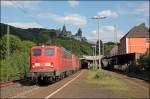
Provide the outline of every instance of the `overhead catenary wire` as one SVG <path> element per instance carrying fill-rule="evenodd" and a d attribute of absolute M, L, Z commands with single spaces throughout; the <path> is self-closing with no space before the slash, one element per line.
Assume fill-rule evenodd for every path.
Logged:
<path fill-rule="evenodd" d="M 41 27 L 46 28 L 48 27 L 46 27 L 39 22 L 36 18 L 34 18 L 36 17 L 31 14 L 27 12 L 29 11 L 24 10 L 24 7 L 23 7 L 17 3 L 15 2 L 13 1 L 15 0 L 11 0 L 11 2 L 13 5 L 13 6 L 17 8 L 25 14 L 33 19 L 35 23 L 39 24 Z M 21 1 L 20 0 L 20 2 L 21 2 Z"/>

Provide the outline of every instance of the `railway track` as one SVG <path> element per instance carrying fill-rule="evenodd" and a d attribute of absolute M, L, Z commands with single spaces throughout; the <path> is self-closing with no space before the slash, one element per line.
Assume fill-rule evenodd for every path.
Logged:
<path fill-rule="evenodd" d="M 111 69 L 113 70 L 104 70 L 107 71 L 114 72 L 115 73 L 127 76 L 131 78 L 135 78 L 143 80 L 147 82 L 150 82 L 150 80 L 148 76 L 147 77 L 142 75 L 143 74 L 139 75 L 141 74 L 128 73 L 121 70 Z"/>
<path fill-rule="evenodd" d="M 1 82 L 0 84 L 0 88 L 5 87 L 9 87 L 7 86 L 14 85 L 17 81 L 19 84 L 19 82 L 23 83 L 24 81 L 24 83 L 28 81 L 28 79 L 22 79 L 18 80 L 10 81 L 5 82 Z"/>
<path fill-rule="evenodd" d="M 21 93 L 24 92 L 28 91 L 32 89 L 35 89 L 37 87 L 35 83 L 34 85 L 31 81 L 30 83 L 28 79 L 20 79 L 22 80 L 17 80 L 11 81 L 0 83 L 1 93 L 1 98 L 9 98 L 15 96 L 16 96 Z"/>
<path fill-rule="evenodd" d="M 1 83 L 1 98 L 18 98 L 26 96 L 28 94 L 33 93 L 31 92 L 36 92 L 38 88 L 39 89 L 41 89 L 39 90 L 49 87 L 54 86 L 54 85 L 59 83 L 63 85 L 63 83 L 60 83 L 66 81 L 69 79 L 73 79 L 71 78 L 73 77 L 77 74 L 76 73 L 72 75 L 71 75 L 64 79 L 55 83 L 54 81 L 53 84 L 49 83 L 50 84 L 46 83 L 45 84 L 35 83 L 29 82 L 29 80 L 25 79 L 14 81 L 7 82 Z M 61 87 L 60 85 L 59 87 Z M 55 89 L 54 87 L 53 89 Z"/>
<path fill-rule="evenodd" d="M 15 84 L 11 81 L 7 82 L 4 82 L 0 83 L 0 88 L 12 85 Z"/>

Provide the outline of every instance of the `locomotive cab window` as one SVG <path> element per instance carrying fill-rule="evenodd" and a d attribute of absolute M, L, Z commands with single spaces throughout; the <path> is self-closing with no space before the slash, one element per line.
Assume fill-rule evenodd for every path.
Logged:
<path fill-rule="evenodd" d="M 41 50 L 39 49 L 33 49 L 33 56 L 40 56 L 41 54 Z"/>
<path fill-rule="evenodd" d="M 53 56 L 54 54 L 54 48 L 46 48 L 45 51 L 45 56 Z"/>

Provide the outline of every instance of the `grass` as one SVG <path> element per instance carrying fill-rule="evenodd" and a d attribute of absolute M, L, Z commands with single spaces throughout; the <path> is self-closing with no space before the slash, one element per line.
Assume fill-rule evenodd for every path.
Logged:
<path fill-rule="evenodd" d="M 110 92 L 111 92 L 115 95 L 123 98 L 127 98 L 134 99 L 138 97 L 139 97 L 139 94 L 141 95 L 140 97 L 142 97 L 143 92 L 142 94 L 141 91 L 135 90 L 137 89 L 132 89 L 131 85 L 127 85 L 130 83 L 126 83 L 125 80 L 124 80 L 117 78 L 110 74 L 102 70 L 89 70 L 87 76 L 87 77 L 84 81 L 84 83 L 88 84 L 89 86 L 93 86 L 95 88 L 99 88 L 97 89 L 104 90 Z"/>
<path fill-rule="evenodd" d="M 89 84 L 98 86 L 100 88 L 108 89 L 108 90 L 123 91 L 127 91 L 128 89 L 127 85 L 126 84 L 126 83 L 121 80 L 114 77 L 108 74 L 103 71 L 95 70 L 89 70 L 87 78 L 85 81 L 85 82 Z"/>

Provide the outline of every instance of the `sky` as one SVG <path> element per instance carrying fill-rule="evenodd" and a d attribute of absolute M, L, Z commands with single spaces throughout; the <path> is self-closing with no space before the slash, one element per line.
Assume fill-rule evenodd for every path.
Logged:
<path fill-rule="evenodd" d="M 144 22 L 148 28 L 149 26 L 149 1 L 108 1 L 75 1 L 76 0 L 68 1 L 34 1 L 30 0 L 28 1 L 1 1 L 1 22 L 4 23 L 18 27 L 26 29 L 27 28 L 39 28 L 56 29 L 63 28 L 61 27 L 65 24 L 68 31 L 70 31 L 74 34 L 77 32 L 78 28 L 81 28 L 84 37 L 85 37 L 90 41 L 96 41 L 98 38 L 97 32 L 98 28 L 98 24 L 97 20 L 91 19 L 92 17 L 97 16 L 107 17 L 104 19 L 100 19 L 99 24 L 100 22 L 99 26 L 100 38 L 103 42 L 114 41 L 114 33 L 117 33 L 117 41 L 119 41 L 121 37 L 122 37 L 132 28 Z"/>

